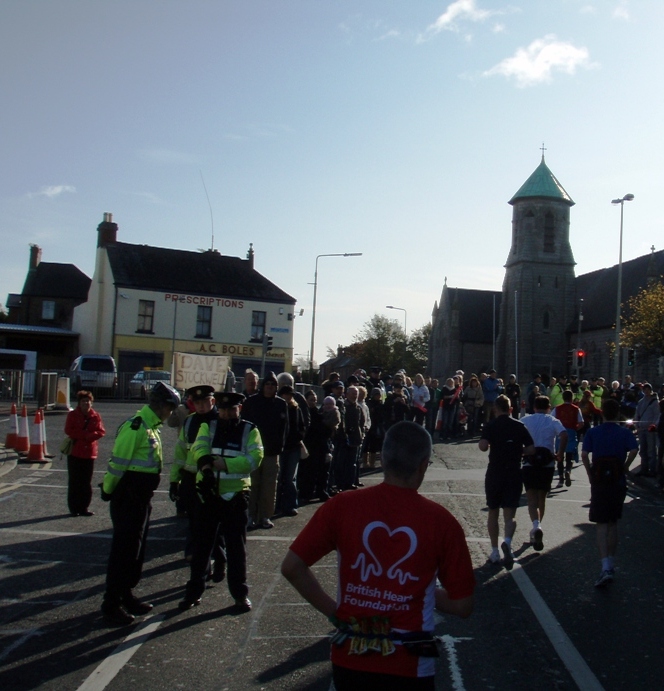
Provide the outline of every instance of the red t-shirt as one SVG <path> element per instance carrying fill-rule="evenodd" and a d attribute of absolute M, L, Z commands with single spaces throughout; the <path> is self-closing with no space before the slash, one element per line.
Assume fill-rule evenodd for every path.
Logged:
<path fill-rule="evenodd" d="M 390 629 L 401 631 L 434 631 L 434 593 L 437 576 L 451 599 L 462 599 L 473 595 L 475 583 L 472 565 L 463 530 L 455 518 L 442 506 L 421 496 L 417 491 L 382 483 L 374 487 L 340 494 L 320 507 L 289 549 L 310 566 L 333 550 L 337 551 L 339 573 L 336 615 L 342 622 L 354 618 L 388 617 Z M 347 638 L 343 646 L 332 645 L 332 662 L 343 667 L 364 671 L 414 677 L 434 675 L 434 659 L 412 655 L 398 642 L 394 653 L 385 656 L 373 651 L 362 654 L 349 654 L 350 642 Z"/>

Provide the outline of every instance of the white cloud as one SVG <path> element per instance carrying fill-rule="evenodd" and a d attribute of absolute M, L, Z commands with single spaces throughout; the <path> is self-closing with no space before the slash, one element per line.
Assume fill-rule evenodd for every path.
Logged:
<path fill-rule="evenodd" d="M 596 10 L 597 11 L 595 7 L 591 5 L 586 5 L 582 7 L 581 7 L 579 11 L 582 14 L 596 14 Z"/>
<path fill-rule="evenodd" d="M 630 20 L 630 15 L 628 5 L 628 3 L 624 0 L 616 7 L 615 7 L 612 13 L 613 18 L 617 19 L 626 20 Z"/>
<path fill-rule="evenodd" d="M 27 196 L 31 197 L 40 196 L 44 196 L 50 199 L 58 196 L 64 193 L 75 193 L 77 189 L 73 186 L 69 185 L 54 185 L 43 187 L 38 193 L 31 193 Z"/>
<path fill-rule="evenodd" d="M 492 29 L 493 33 L 500 33 L 504 32 L 506 28 L 504 24 L 502 23 L 496 23 Z"/>
<path fill-rule="evenodd" d="M 381 41 L 386 40 L 392 38 L 398 38 L 402 35 L 401 34 L 398 30 L 392 29 L 383 34 L 376 39 L 373 40 L 377 41 Z"/>
<path fill-rule="evenodd" d="M 554 71 L 570 74 L 574 74 L 578 67 L 590 68 L 589 51 L 584 47 L 576 47 L 568 42 L 558 41 L 554 35 L 548 35 L 534 41 L 526 48 L 519 48 L 513 56 L 505 59 L 487 71 L 482 74 L 487 77 L 501 75 L 507 78 L 515 78 L 518 87 L 532 86 L 544 82 L 549 82 Z"/>
<path fill-rule="evenodd" d="M 477 7 L 475 0 L 457 0 L 448 6 L 444 13 L 438 17 L 436 21 L 427 28 L 424 34 L 420 35 L 418 41 L 424 41 L 432 37 L 445 30 L 460 32 L 459 23 L 463 21 L 481 22 L 496 14 L 502 14 L 503 12 L 499 10 L 488 10 Z"/>

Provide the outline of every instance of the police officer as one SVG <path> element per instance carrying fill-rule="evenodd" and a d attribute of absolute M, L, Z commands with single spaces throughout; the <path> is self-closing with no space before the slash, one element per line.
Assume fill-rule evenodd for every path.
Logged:
<path fill-rule="evenodd" d="M 132 594 L 132 590 L 140 580 L 145 552 L 152 496 L 159 484 L 163 461 L 160 427 L 162 423 L 181 402 L 177 390 L 159 380 L 150 392 L 148 404 L 119 427 L 112 454 L 101 488 L 102 499 L 110 502 L 110 512 L 113 525 L 113 535 L 107 571 L 106 590 L 102 606 L 102 613 L 107 624 L 111 626 L 124 626 L 132 623 L 135 616 L 147 614 L 154 606 L 142 602 Z"/>
<path fill-rule="evenodd" d="M 189 522 L 189 535 L 185 549 L 185 558 L 190 562 L 192 547 L 192 541 L 195 529 L 196 511 L 198 500 L 196 492 L 196 475 L 199 470 L 191 452 L 191 448 L 199 431 L 201 424 L 218 418 L 218 413 L 213 396 L 214 388 L 208 385 L 200 385 L 188 389 L 185 393 L 186 399 L 191 402 L 195 410 L 185 420 L 180 430 L 178 441 L 175 448 L 174 462 L 171 468 L 169 494 L 171 501 L 176 502 L 187 514 Z"/>
<path fill-rule="evenodd" d="M 244 395 L 232 392 L 217 392 L 215 396 L 219 413 L 218 420 L 202 423 L 192 449 L 193 458 L 197 461 L 199 470 L 197 489 L 202 503 L 201 520 L 194 546 L 190 579 L 186 586 L 185 598 L 177 605 L 183 611 L 200 604 L 212 552 L 220 530 L 225 542 L 228 576 L 228 586 L 238 611 L 248 612 L 251 608 L 246 580 L 246 532 L 248 517 L 248 497 L 251 484 L 250 474 L 259 467 L 263 458 L 263 448 L 260 434 L 254 424 L 239 417 Z"/>

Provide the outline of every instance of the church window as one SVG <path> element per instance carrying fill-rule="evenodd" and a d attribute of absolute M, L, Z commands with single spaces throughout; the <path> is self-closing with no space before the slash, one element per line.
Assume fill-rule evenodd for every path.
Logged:
<path fill-rule="evenodd" d="M 541 287 L 542 284 L 541 279 L 541 275 L 539 275 L 537 281 L 537 286 L 540 287 Z"/>
<path fill-rule="evenodd" d="M 552 213 L 548 212 L 545 216 L 544 235 L 544 252 L 555 252 L 555 237 L 554 218 Z"/>

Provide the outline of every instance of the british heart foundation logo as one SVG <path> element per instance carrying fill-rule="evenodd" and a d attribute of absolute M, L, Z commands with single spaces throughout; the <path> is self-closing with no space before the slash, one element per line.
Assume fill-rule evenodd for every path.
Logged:
<path fill-rule="evenodd" d="M 360 570 L 360 577 L 363 582 L 367 581 L 371 575 L 380 576 L 384 575 L 391 580 L 397 580 L 402 586 L 409 580 L 416 581 L 420 579 L 401 567 L 417 549 L 417 538 L 413 530 L 405 525 L 391 530 L 388 525 L 380 521 L 375 521 L 368 524 L 363 531 L 362 539 L 364 550 L 360 552 L 355 562 L 351 568 Z"/>

